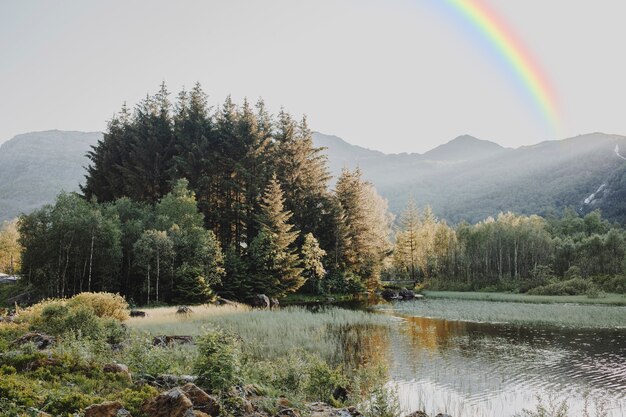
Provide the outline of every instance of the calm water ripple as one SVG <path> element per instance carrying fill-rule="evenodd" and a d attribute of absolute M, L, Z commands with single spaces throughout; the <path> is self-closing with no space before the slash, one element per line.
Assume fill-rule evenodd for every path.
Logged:
<path fill-rule="evenodd" d="M 456 417 L 467 416 L 503 417 L 512 416 L 526 408 L 534 408 L 539 394 L 546 402 L 550 396 L 555 401 L 568 400 L 572 416 L 582 415 L 586 395 L 592 411 L 597 403 L 605 403 L 610 417 L 626 417 L 626 329 L 577 329 L 553 326 L 478 323 L 410 316 L 405 309 L 391 305 L 383 309 L 385 313 L 400 317 L 404 320 L 392 329 L 388 338 L 388 358 L 390 362 L 392 378 L 397 385 L 405 412 L 424 408 L 428 413 L 448 412 Z"/>

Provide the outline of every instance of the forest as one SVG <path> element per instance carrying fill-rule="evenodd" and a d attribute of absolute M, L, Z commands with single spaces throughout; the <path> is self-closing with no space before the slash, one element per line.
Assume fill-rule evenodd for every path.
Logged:
<path fill-rule="evenodd" d="M 198 83 L 191 91 L 181 91 L 173 102 L 164 83 L 156 94 L 147 97 L 131 111 L 125 104 L 109 123 L 104 136 L 88 155 L 91 162 L 81 194 L 61 194 L 53 205 L 47 205 L 5 227 L 16 243 L 12 253 L 21 252 L 21 274 L 43 296 L 69 296 L 85 291 L 117 291 L 137 304 L 203 302 L 216 296 L 243 301 L 260 292 L 276 299 L 297 291 L 315 294 L 345 293 L 355 294 L 378 289 L 383 281 L 409 281 L 418 288 L 529 292 L 537 294 L 596 294 L 600 292 L 626 292 L 626 248 L 624 228 L 606 221 L 597 210 L 582 217 L 575 210 L 566 210 L 562 215 L 524 216 L 506 212 L 473 225 L 464 222 L 453 226 L 438 219 L 429 206 L 420 211 L 412 201 L 396 220 L 372 185 L 364 180 L 359 169 L 342 171 L 332 190 L 326 158 L 315 145 L 305 117 L 298 121 L 283 109 L 275 116 L 268 113 L 263 102 L 236 104 L 229 98 L 215 108 L 209 106 L 207 96 Z"/>

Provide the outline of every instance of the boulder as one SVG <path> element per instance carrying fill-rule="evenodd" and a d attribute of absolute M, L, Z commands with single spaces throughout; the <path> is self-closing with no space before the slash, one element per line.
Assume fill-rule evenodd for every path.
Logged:
<path fill-rule="evenodd" d="M 132 383 L 132 377 L 128 367 L 127 365 L 116 363 L 108 363 L 103 366 L 103 371 L 106 373 L 111 373 L 122 374 L 128 381 L 128 382 Z"/>
<path fill-rule="evenodd" d="M 146 317 L 146 312 L 137 310 L 131 310 L 130 313 L 130 317 Z"/>
<path fill-rule="evenodd" d="M 437 417 L 452 417 L 448 414 L 440 413 L 435 416 Z"/>
<path fill-rule="evenodd" d="M 216 416 L 220 414 L 220 404 L 216 399 L 192 383 L 188 383 L 180 388 L 191 401 L 195 410 L 199 410 L 212 416 Z"/>
<path fill-rule="evenodd" d="M 179 376 L 175 375 L 163 374 L 153 378 L 146 376 L 145 375 L 142 379 L 151 385 L 164 388 L 171 388 L 189 383 L 194 383 L 196 379 L 196 376 L 184 375 Z"/>
<path fill-rule="evenodd" d="M 389 289 L 386 289 L 382 291 L 381 296 L 386 300 L 396 300 L 401 299 L 400 295 L 399 295 L 398 291 L 393 290 Z"/>
<path fill-rule="evenodd" d="M 130 413 L 126 410 L 120 402 L 116 401 L 107 401 L 100 404 L 91 405 L 84 410 L 84 417 L 115 417 L 130 416 Z"/>
<path fill-rule="evenodd" d="M 177 309 L 176 314 L 187 315 L 191 314 L 193 312 L 191 308 L 187 306 L 183 305 L 184 306 L 179 306 Z"/>
<path fill-rule="evenodd" d="M 46 349 L 52 345 L 56 341 L 55 337 L 47 335 L 42 333 L 36 332 L 29 332 L 12 342 L 12 346 L 20 346 L 27 343 L 34 343 L 36 347 L 40 350 Z"/>
<path fill-rule="evenodd" d="M 269 297 L 268 297 L 264 294 L 256 294 L 248 299 L 249 304 L 253 307 L 258 308 L 268 309 L 271 305 Z"/>
<path fill-rule="evenodd" d="M 194 344 L 194 340 L 192 336 L 188 336 L 172 335 L 174 336 L 166 335 L 161 335 L 153 337 L 153 346 L 169 347 L 175 345 Z"/>
<path fill-rule="evenodd" d="M 406 417 L 429 417 L 425 412 L 421 411 L 416 411 L 412 413 L 407 415 Z"/>
<path fill-rule="evenodd" d="M 193 409 L 193 403 L 180 388 L 174 388 L 162 393 L 156 397 L 145 401 L 142 405 L 141 409 L 143 413 L 151 417 L 187 417 L 196 416 Z"/>
<path fill-rule="evenodd" d="M 291 408 L 284 408 L 274 415 L 276 416 L 274 417 L 301 417 L 300 413 L 296 410 Z"/>
<path fill-rule="evenodd" d="M 342 409 L 333 408 L 327 404 L 319 402 L 306 404 L 308 409 L 310 417 L 354 417 L 361 416 L 361 413 L 357 411 L 355 407 L 350 407 Z"/>
<path fill-rule="evenodd" d="M 416 293 L 415 295 L 414 291 L 410 290 L 406 288 L 402 288 L 399 292 L 399 296 L 402 297 L 403 300 L 409 300 L 415 298 Z"/>
<path fill-rule="evenodd" d="M 215 302 L 215 304 L 220 305 L 226 305 L 237 306 L 237 303 L 233 301 L 220 297 L 218 297 Z"/>

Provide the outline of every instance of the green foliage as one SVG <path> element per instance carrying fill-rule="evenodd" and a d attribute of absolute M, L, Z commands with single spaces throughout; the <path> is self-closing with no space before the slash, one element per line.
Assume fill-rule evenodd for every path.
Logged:
<path fill-rule="evenodd" d="M 31 329 L 58 336 L 66 336 L 73 335 L 95 340 L 105 340 L 111 343 L 119 343 L 124 339 L 126 332 L 120 320 L 127 318 L 126 303 L 119 295 L 105 294 L 84 293 L 69 299 L 52 299 L 41 302 L 31 307 L 20 315 L 20 319 L 28 325 Z"/>
<path fill-rule="evenodd" d="M 579 278 L 573 278 L 568 280 L 555 282 L 542 286 L 531 289 L 528 293 L 530 295 L 576 295 L 592 293 L 597 290 L 592 282 Z"/>
<path fill-rule="evenodd" d="M 223 391 L 241 381 L 241 347 L 239 339 L 233 335 L 225 331 L 218 329 L 209 330 L 208 332 L 198 340 L 198 357 L 194 365 L 194 371 L 198 378 L 198 383 L 203 387 L 211 391 L 216 392 Z"/>
<path fill-rule="evenodd" d="M 252 242 L 250 249 L 251 267 L 253 275 L 253 282 L 254 290 L 258 293 L 263 293 L 271 297 L 281 297 L 288 292 L 294 292 L 304 284 L 305 280 L 302 276 L 302 270 L 299 266 L 300 262 L 294 243 L 299 234 L 289 222 L 292 215 L 289 211 L 284 211 L 284 198 L 280 185 L 274 176 L 265 190 L 261 206 L 261 214 L 259 220 L 261 227 L 259 233 Z"/>

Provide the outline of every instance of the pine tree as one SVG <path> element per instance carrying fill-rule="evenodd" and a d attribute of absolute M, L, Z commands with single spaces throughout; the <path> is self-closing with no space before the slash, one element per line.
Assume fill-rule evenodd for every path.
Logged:
<path fill-rule="evenodd" d="M 411 280 L 417 284 L 417 273 L 418 265 L 417 261 L 418 241 L 418 235 L 421 222 L 419 212 L 412 197 L 408 202 L 406 207 L 400 218 L 400 229 L 396 235 L 396 244 L 394 254 L 394 262 L 398 268 L 406 269 Z"/>
<path fill-rule="evenodd" d="M 257 292 L 262 292 L 270 296 L 282 296 L 287 292 L 294 292 L 303 285 L 305 280 L 302 276 L 302 270 L 299 266 L 300 261 L 294 245 L 299 233 L 289 222 L 292 214 L 284 208 L 284 197 L 279 183 L 274 175 L 266 188 L 261 203 L 261 213 L 259 217 L 260 231 L 250 247 L 251 259 L 254 277 L 254 287 Z"/>
<path fill-rule="evenodd" d="M 318 294 L 322 292 L 322 281 L 326 273 L 322 260 L 326 256 L 326 252 L 320 248 L 317 240 L 311 232 L 305 235 L 303 244 L 300 251 L 302 260 L 303 275 L 307 280 L 309 288 L 314 288 Z"/>

